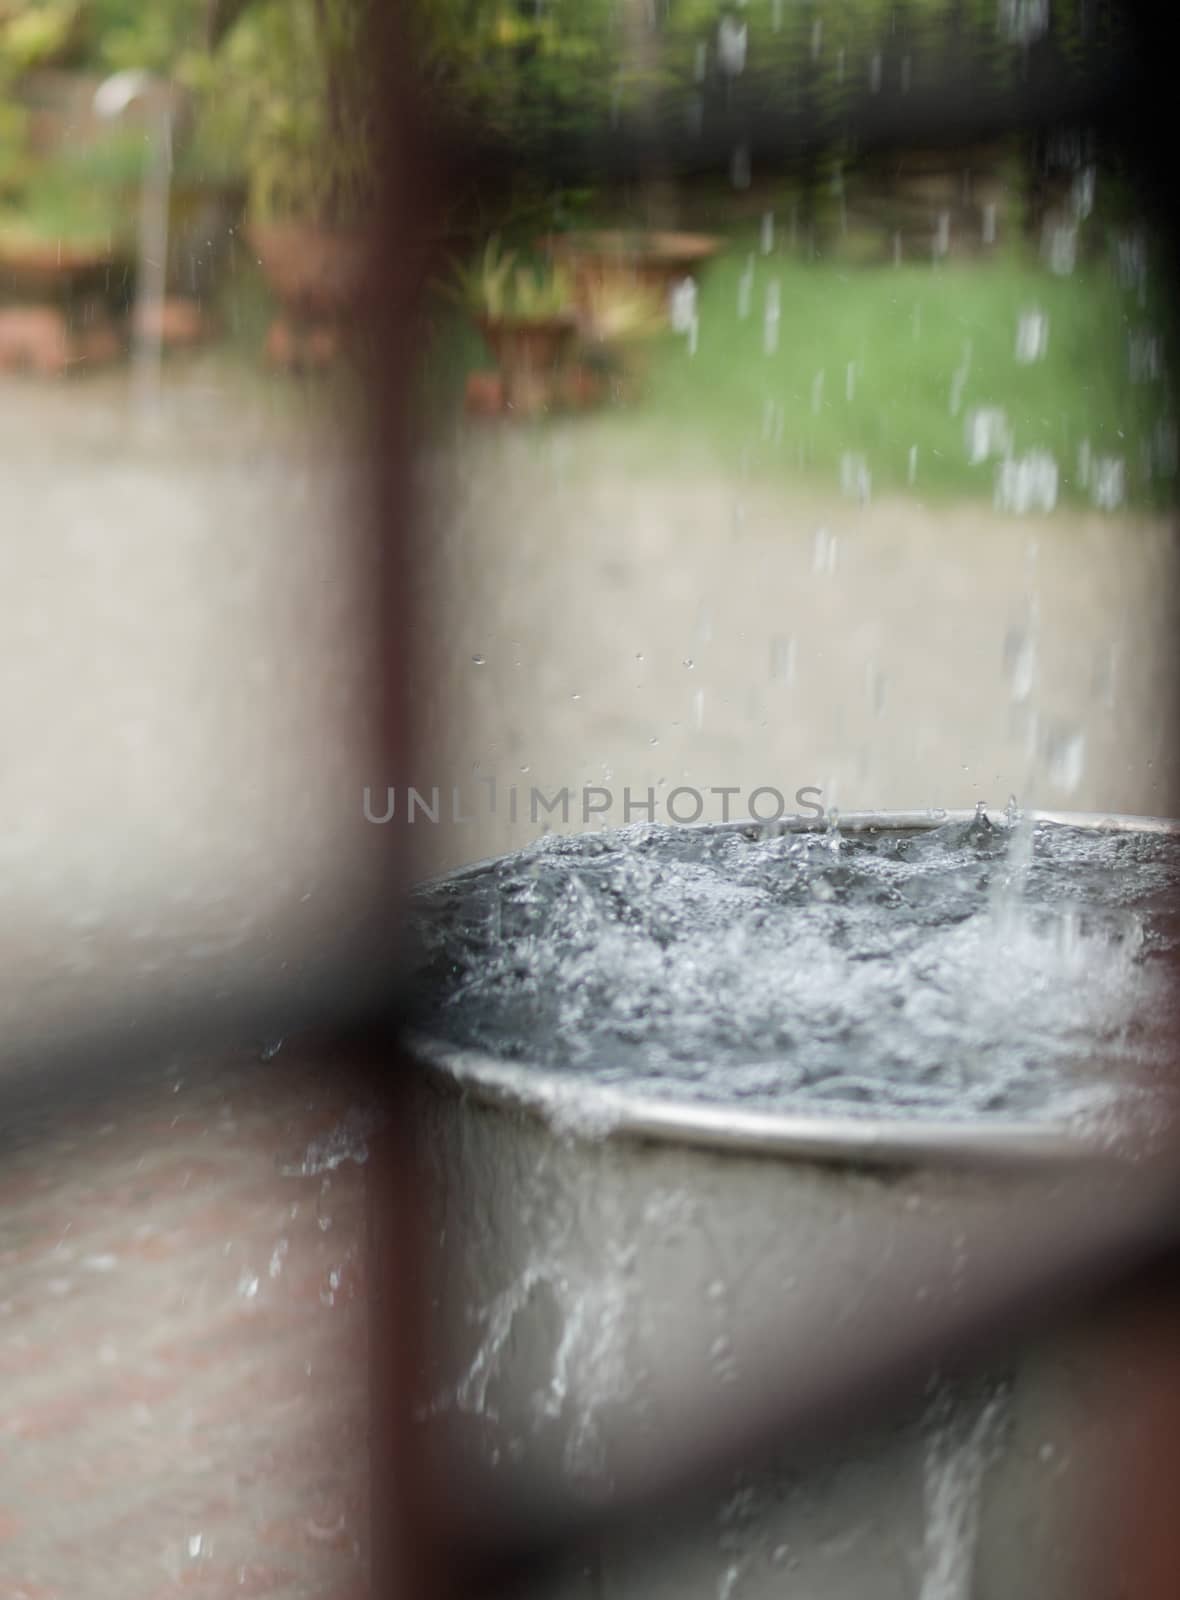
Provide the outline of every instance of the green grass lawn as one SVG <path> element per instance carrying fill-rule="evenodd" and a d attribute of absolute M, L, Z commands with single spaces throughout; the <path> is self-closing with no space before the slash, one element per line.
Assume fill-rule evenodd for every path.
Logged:
<path fill-rule="evenodd" d="M 585 428 L 607 430 L 629 463 L 705 453 L 740 471 L 794 473 L 839 486 L 842 457 L 863 457 L 874 492 L 909 489 L 923 496 L 993 494 L 997 463 L 970 464 L 966 435 L 968 415 L 977 407 L 1003 407 L 1017 458 L 1034 449 L 1050 452 L 1059 466 L 1061 500 L 1085 503 L 1089 494 L 1076 479 L 1079 447 L 1125 460 L 1127 503 L 1143 506 L 1169 502 L 1174 481 L 1161 473 L 1159 434 L 1171 427 L 1166 378 L 1132 382 L 1128 341 L 1138 331 L 1162 336 L 1163 322 L 1119 284 L 1109 260 L 1080 261 L 1070 276 L 1056 277 L 1031 253 L 1014 247 L 991 261 L 871 267 L 760 254 L 754 236 L 734 238 L 700 276 L 696 352 L 684 337 L 669 335 L 649 348 L 647 381 L 640 402 L 585 417 Z M 458 375 L 489 360 L 472 332 L 457 332 L 440 343 L 438 373 L 455 405 Z M 1017 325 L 1028 310 L 1048 315 L 1048 350 L 1030 365 L 1016 360 Z M 780 305 L 776 348 L 767 348 L 765 309 L 776 284 Z M 1151 475 L 1146 470 L 1145 448 L 1154 453 Z"/>

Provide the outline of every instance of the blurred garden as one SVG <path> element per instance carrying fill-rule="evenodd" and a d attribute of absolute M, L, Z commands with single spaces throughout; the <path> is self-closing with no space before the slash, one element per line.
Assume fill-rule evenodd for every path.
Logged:
<path fill-rule="evenodd" d="M 1007 0 L 421 0 L 403 30 L 449 198 L 431 224 L 421 415 L 425 429 L 547 427 L 567 416 L 618 459 L 673 464 L 701 447 L 734 472 L 808 475 L 862 501 L 878 490 L 983 495 L 1005 511 L 1050 511 L 1060 499 L 1107 510 L 1169 502 L 1178 465 L 1159 250 L 1119 154 L 1068 117 L 1069 86 L 1120 39 L 1088 36 L 1085 6 Z M 175 361 L 195 349 L 287 377 L 349 370 L 366 347 L 367 294 L 381 289 L 383 266 L 374 244 L 382 76 L 363 0 L 0 0 L 0 372 L 76 378 L 134 356 Z M 988 106 L 1050 85 L 1062 113 L 1015 134 L 954 138 L 946 109 L 959 95 L 985 127 Z M 922 138 L 924 105 L 942 107 L 939 137 Z"/>

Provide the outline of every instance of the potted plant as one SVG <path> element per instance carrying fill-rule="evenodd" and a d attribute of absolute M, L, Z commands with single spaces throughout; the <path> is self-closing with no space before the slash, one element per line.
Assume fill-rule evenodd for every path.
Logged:
<path fill-rule="evenodd" d="M 209 293 L 220 240 L 233 216 L 233 196 L 225 188 L 213 195 L 207 173 L 189 169 L 192 102 L 181 81 L 191 45 L 195 14 L 188 0 L 168 0 L 154 8 L 137 8 L 123 0 L 0 0 L 0 295 L 4 300 L 10 365 L 24 352 L 27 366 L 90 365 L 101 355 L 117 355 L 126 343 L 125 317 L 135 297 L 145 183 L 158 182 L 159 129 L 166 115 L 174 160 L 165 181 L 168 297 L 151 309 L 163 344 L 192 343 L 209 325 L 199 299 Z M 36 350 L 31 329 L 58 328 L 51 348 L 48 331 Z"/>
<path fill-rule="evenodd" d="M 475 265 L 457 273 L 458 296 L 474 319 L 499 369 L 504 405 L 518 414 L 531 415 L 548 408 L 559 395 L 560 383 L 580 327 L 568 276 L 562 268 L 543 264 L 535 266 L 521 261 L 515 251 L 503 249 L 497 237 L 492 237 Z"/>
<path fill-rule="evenodd" d="M 365 0 L 232 0 L 218 8 L 216 49 L 194 79 L 200 109 L 198 134 L 210 147 L 240 149 L 247 180 L 246 237 L 281 311 L 267 340 L 275 357 L 315 365 L 337 348 L 345 324 L 362 302 L 371 278 L 372 249 L 366 221 L 374 212 L 374 63 L 364 37 Z"/>
<path fill-rule="evenodd" d="M 585 281 L 578 313 L 585 371 L 607 385 L 615 399 L 630 398 L 639 389 L 646 373 L 646 352 L 651 340 L 667 330 L 666 296 L 650 283 L 621 276 L 606 276 Z"/>
<path fill-rule="evenodd" d="M 654 292 L 666 307 L 673 284 L 699 271 L 719 250 L 721 241 L 708 235 L 644 230 L 581 230 L 548 235 L 539 242 L 550 260 L 567 268 L 573 279 L 579 305 L 586 308 L 594 295 L 609 292 L 623 294 L 638 286 Z"/>
<path fill-rule="evenodd" d="M 54 373 L 73 367 L 84 369 L 118 356 L 123 348 L 118 326 L 130 303 L 135 271 L 135 211 L 130 180 L 142 164 L 142 142 L 132 151 L 124 142 L 114 141 L 100 146 L 33 157 L 23 148 L 0 201 L 0 366 Z"/>

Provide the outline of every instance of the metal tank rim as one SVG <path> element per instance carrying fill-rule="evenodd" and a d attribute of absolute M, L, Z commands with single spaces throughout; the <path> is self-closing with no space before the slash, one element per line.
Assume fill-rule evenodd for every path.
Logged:
<path fill-rule="evenodd" d="M 404 1040 L 430 1082 L 475 1103 L 541 1121 L 555 1135 L 588 1142 L 620 1141 L 676 1145 L 715 1152 L 880 1168 L 934 1167 L 1068 1169 L 1141 1163 L 1146 1151 L 1123 1131 L 1021 1119 L 963 1120 L 944 1118 L 801 1115 L 632 1093 L 616 1086 L 583 1082 L 563 1072 L 501 1059 L 410 1030 Z M 1115 813 L 1028 810 L 1021 819 L 1104 832 L 1180 835 L 1180 820 Z M 839 817 L 840 831 L 925 830 L 974 819 L 973 810 L 856 812 Z M 741 832 L 752 827 L 793 832 L 818 832 L 828 827 L 827 818 L 786 818 L 770 824 L 751 819 L 683 825 L 690 831 Z M 462 865 L 413 885 L 418 890 L 456 883 L 502 860 L 502 856 Z"/>

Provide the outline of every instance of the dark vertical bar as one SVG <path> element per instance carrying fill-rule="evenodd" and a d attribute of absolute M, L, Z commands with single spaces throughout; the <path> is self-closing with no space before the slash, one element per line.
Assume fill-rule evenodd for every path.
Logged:
<path fill-rule="evenodd" d="M 415 84 L 409 7 L 373 0 L 369 13 L 372 46 L 380 62 L 378 118 L 380 188 L 371 312 L 368 436 L 376 530 L 384 563 L 381 595 L 382 683 L 385 771 L 373 775 L 377 783 L 405 781 L 412 743 L 412 716 L 405 689 L 414 623 L 408 601 L 413 554 L 413 382 L 420 355 L 421 293 L 429 277 L 437 178 L 431 169 L 425 119 Z M 396 1043 L 397 1017 L 391 1014 L 380 1022 L 365 1042 L 366 1064 L 384 1109 L 384 1129 L 372 1143 L 369 1194 L 372 1594 L 375 1600 L 441 1600 L 447 1591 L 442 1564 L 441 1499 L 426 1457 L 427 1431 L 415 1422 L 425 1334 L 421 1193 L 407 1093 L 410 1067 Z M 404 857 L 397 862 L 397 887 L 404 886 L 407 867 Z M 400 993 L 391 972 L 390 995 Z"/>

